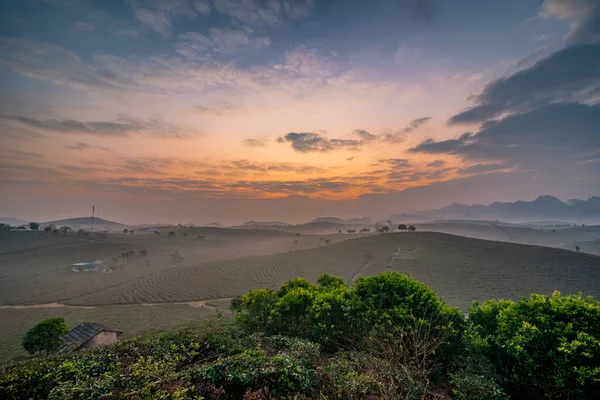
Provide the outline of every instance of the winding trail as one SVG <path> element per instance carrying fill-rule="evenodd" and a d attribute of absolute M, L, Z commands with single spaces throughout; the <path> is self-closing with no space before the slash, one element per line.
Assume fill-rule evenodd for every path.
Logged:
<path fill-rule="evenodd" d="M 215 298 L 208 300 L 199 301 L 177 302 L 144 303 L 129 303 L 125 304 L 121 303 L 105 305 L 87 306 L 69 305 L 58 302 L 27 305 L 0 305 L 0 309 L 27 309 L 50 308 L 64 308 L 87 309 L 92 309 L 104 307 L 124 307 L 136 305 L 151 306 L 158 306 L 167 304 L 186 305 L 196 308 L 204 307 L 218 312 L 217 307 L 206 303 L 217 301 L 232 300 L 231 296 L 225 298 Z"/>
<path fill-rule="evenodd" d="M 354 282 L 371 264 L 373 258 L 373 254 L 378 247 L 380 240 L 379 238 L 370 252 L 366 254 L 367 260 L 352 277 L 352 281 Z"/>

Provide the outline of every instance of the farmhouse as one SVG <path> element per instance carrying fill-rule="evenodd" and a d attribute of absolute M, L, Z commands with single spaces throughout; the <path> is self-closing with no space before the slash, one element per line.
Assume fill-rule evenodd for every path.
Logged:
<path fill-rule="evenodd" d="M 71 265 L 71 270 L 74 272 L 87 272 L 92 271 L 99 272 L 103 272 L 107 269 L 106 268 L 103 262 L 104 261 L 95 260 L 97 261 L 89 262 L 84 262 L 76 263 Z"/>
<path fill-rule="evenodd" d="M 60 337 L 61 345 L 58 351 L 60 353 L 73 352 L 81 349 L 99 347 L 97 346 L 107 345 L 115 343 L 122 332 L 118 330 L 109 328 L 101 324 L 85 322 L 80 324 L 70 331 Z"/>

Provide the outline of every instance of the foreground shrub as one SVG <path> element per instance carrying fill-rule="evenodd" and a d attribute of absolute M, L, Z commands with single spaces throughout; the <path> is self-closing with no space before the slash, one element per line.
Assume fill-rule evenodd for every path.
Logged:
<path fill-rule="evenodd" d="M 264 397 L 297 394 L 308 394 L 313 390 L 316 383 L 316 373 L 310 362 L 315 360 L 318 355 L 318 346 L 310 342 L 284 337 L 275 337 L 271 338 L 262 338 L 253 349 L 247 349 L 240 353 L 221 357 L 211 363 L 202 364 L 191 369 L 187 375 L 189 381 L 196 383 L 201 393 L 210 396 L 203 388 L 218 388 L 222 390 L 217 397 L 219 398 L 238 399 L 249 393 L 262 393 Z"/>
<path fill-rule="evenodd" d="M 474 333 L 474 337 L 482 351 L 491 362 L 501 378 L 501 385 L 512 398 L 521 399 L 532 398 L 577 399 L 600 398 L 600 304 L 590 297 L 574 296 L 562 296 L 556 291 L 552 296 L 534 295 L 518 302 L 500 301 L 487 301 L 481 305 L 474 304 L 469 314 Z"/>

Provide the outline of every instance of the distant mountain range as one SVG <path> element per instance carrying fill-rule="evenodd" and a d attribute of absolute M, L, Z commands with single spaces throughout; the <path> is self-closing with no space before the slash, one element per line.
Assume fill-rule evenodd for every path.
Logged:
<path fill-rule="evenodd" d="M 417 220 L 448 219 L 476 219 L 498 220 L 518 222 L 541 220 L 554 220 L 588 222 L 600 221 L 600 197 L 592 197 L 587 200 L 572 199 L 564 202 L 552 196 L 546 195 L 539 197 L 532 201 L 496 202 L 489 205 L 467 205 L 455 203 L 440 209 L 413 212 L 409 214 L 400 214 L 389 217 L 394 221 L 413 219 Z"/>
<path fill-rule="evenodd" d="M 241 225 L 242 226 L 247 227 L 251 227 L 255 226 L 258 227 L 281 227 L 290 226 L 291 224 L 285 222 L 279 221 L 254 221 L 250 220 L 252 221 L 248 221 Z"/>

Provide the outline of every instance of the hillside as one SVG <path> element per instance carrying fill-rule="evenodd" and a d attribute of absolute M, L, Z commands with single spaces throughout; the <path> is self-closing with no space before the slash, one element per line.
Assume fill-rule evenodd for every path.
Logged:
<path fill-rule="evenodd" d="M 156 273 L 143 278 L 67 300 L 68 305 L 96 305 L 200 301 L 233 297 L 246 290 L 259 287 L 276 287 L 288 279 L 302 276 L 313 282 L 324 271 L 351 281 L 360 275 L 366 276 L 385 271 L 395 271 L 409 274 L 429 285 L 452 305 L 468 307 L 472 301 L 493 298 L 517 299 L 531 292 L 551 294 L 555 289 L 567 294 L 580 292 L 600 298 L 600 257 L 560 249 L 474 239 L 432 232 L 417 232 L 367 236 L 305 250 L 186 266 Z"/>
<path fill-rule="evenodd" d="M 90 229 L 92 226 L 92 217 L 77 217 L 75 218 L 71 218 L 52 221 L 44 222 L 40 224 L 43 226 L 50 224 L 57 226 L 69 226 L 75 229 Z M 98 217 L 94 217 L 93 220 L 94 228 L 100 230 L 121 230 L 128 227 L 130 226 L 116 222 L 107 220 Z"/>

